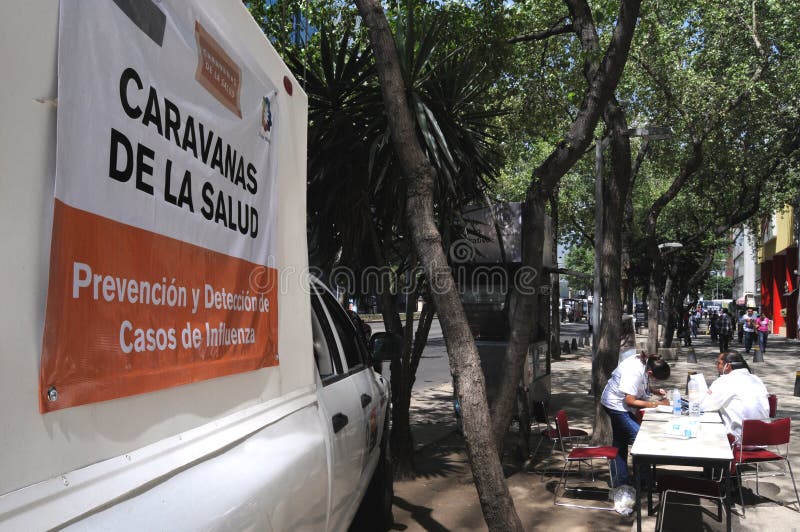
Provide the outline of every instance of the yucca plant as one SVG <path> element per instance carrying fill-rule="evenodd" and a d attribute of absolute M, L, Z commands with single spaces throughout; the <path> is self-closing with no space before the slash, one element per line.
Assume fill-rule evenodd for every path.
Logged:
<path fill-rule="evenodd" d="M 311 42 L 319 49 L 305 54 L 290 54 L 289 60 L 309 97 L 308 205 L 312 261 L 320 266 L 345 265 L 357 270 L 369 266 L 390 267 L 399 272 L 410 266 L 410 239 L 406 236 L 405 213 L 406 181 L 401 174 L 391 139 L 372 56 L 357 22 L 341 23 L 336 28 L 322 27 Z M 437 172 L 435 199 L 440 225 L 452 229 L 460 219 L 463 205 L 482 198 L 486 181 L 493 178 L 501 161 L 491 123 L 500 113 L 488 103 L 492 82 L 485 74 L 483 66 L 462 48 L 445 50 L 446 18 L 436 13 L 419 22 L 411 11 L 396 18 L 395 37 L 419 138 Z M 392 444 L 399 475 L 412 471 L 413 450 L 408 415 L 413 372 L 412 347 L 409 343 L 401 358 L 402 371 L 392 370 L 393 406 Z M 391 314 L 386 321 L 400 326 L 396 310 L 384 307 Z"/>

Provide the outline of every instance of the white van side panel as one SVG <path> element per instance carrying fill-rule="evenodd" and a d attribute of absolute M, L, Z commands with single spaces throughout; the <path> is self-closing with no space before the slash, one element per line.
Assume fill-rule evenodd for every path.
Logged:
<path fill-rule="evenodd" d="M 325 432 L 315 406 L 309 406 L 255 434 L 222 454 L 179 473 L 153 488 L 76 523 L 65 530 L 112 531 L 169 530 L 174 531 L 219 530 L 242 531 L 317 531 L 325 528 L 328 495 Z"/>
<path fill-rule="evenodd" d="M 130 397 L 42 414 L 38 411 L 38 379 L 48 275 L 52 219 L 56 133 L 58 1 L 46 0 L 34 2 L 0 2 L 0 71 L 4 72 L 4 87 L 0 95 L 0 112 L 4 118 L 0 133 L 0 223 L 4 258 L 0 263 L 0 393 L 0 497 L 33 484 L 54 479 L 105 460 L 122 458 L 125 454 L 171 438 L 314 384 L 309 301 L 302 275 L 307 267 L 305 220 L 305 161 L 307 97 L 238 0 L 208 0 L 203 7 L 218 14 L 219 26 L 238 35 L 247 48 L 241 52 L 253 56 L 280 88 L 286 75 L 295 89 L 288 105 L 281 106 L 277 119 L 291 125 L 277 155 L 280 199 L 277 266 L 284 282 L 279 295 L 279 366 Z"/>

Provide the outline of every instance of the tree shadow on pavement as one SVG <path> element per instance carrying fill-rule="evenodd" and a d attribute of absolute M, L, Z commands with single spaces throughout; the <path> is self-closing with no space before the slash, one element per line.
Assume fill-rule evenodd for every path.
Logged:
<path fill-rule="evenodd" d="M 411 401 L 415 402 L 411 411 L 412 420 L 412 424 L 427 423 L 439 424 L 448 422 L 455 426 L 454 413 L 454 400 L 452 392 L 446 390 L 432 389 L 419 391 Z"/>
<path fill-rule="evenodd" d="M 395 496 L 393 500 L 395 506 L 409 512 L 412 519 L 427 531 L 438 532 L 448 532 L 447 528 L 443 526 L 432 517 L 433 509 L 426 507 L 412 504 L 402 498 Z M 395 524 L 390 530 L 404 530 L 408 527 L 404 525 Z"/>
<path fill-rule="evenodd" d="M 470 471 L 469 466 L 463 454 L 464 446 L 463 439 L 454 433 L 446 438 L 428 446 L 415 454 L 415 478 L 421 479 L 445 478 L 459 473 L 469 475 Z M 471 474 L 469 480 L 471 483 Z"/>

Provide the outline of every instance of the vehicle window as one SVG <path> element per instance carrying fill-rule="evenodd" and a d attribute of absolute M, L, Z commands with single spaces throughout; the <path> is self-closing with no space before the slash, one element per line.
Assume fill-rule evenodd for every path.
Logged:
<path fill-rule="evenodd" d="M 344 351 L 344 354 L 349 370 L 364 364 L 360 347 L 356 338 L 356 329 L 340 304 L 327 292 L 322 292 L 321 296 L 329 313 Z"/>
<path fill-rule="evenodd" d="M 335 347 L 335 341 L 329 327 L 321 305 L 317 296 L 312 294 L 311 299 L 312 307 L 311 318 L 313 341 L 313 347 L 314 355 L 319 374 L 323 381 L 327 378 L 343 373 L 342 364 Z"/>

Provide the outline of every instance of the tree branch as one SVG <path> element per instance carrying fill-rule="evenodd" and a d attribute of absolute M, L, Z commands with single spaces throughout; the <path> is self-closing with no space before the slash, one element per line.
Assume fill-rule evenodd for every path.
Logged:
<path fill-rule="evenodd" d="M 522 42 L 527 42 L 544 40 L 553 36 L 571 33 L 574 31 L 573 25 L 569 23 L 566 23 L 560 26 L 554 26 L 547 29 L 517 36 L 507 40 L 507 44 L 514 44 Z"/>
<path fill-rule="evenodd" d="M 543 192 L 548 193 L 555 186 L 562 175 L 578 160 L 592 140 L 593 133 L 601 114 L 617 85 L 625 65 L 639 14 L 641 0 L 622 0 L 617 18 L 618 21 L 603 59 L 593 75 L 587 77 L 592 80 L 581 104 L 579 113 L 565 137 L 551 154 L 534 172 L 534 181 L 538 181 Z M 569 6 L 576 31 L 585 32 L 591 23 L 591 13 L 585 0 L 565 0 Z"/>
<path fill-rule="evenodd" d="M 633 189 L 634 183 L 640 169 L 646 156 L 649 151 L 650 147 L 650 139 L 646 137 L 640 148 L 634 161 L 631 172 L 631 189 Z"/>
<path fill-rule="evenodd" d="M 674 94 L 671 89 L 658 75 L 649 63 L 645 62 L 640 56 L 634 56 L 634 60 L 645 72 L 652 80 L 655 84 L 663 93 L 668 105 L 673 108 L 685 119 L 687 123 L 691 123 L 691 116 L 684 108 L 680 106 Z"/>
<path fill-rule="evenodd" d="M 715 247 L 710 247 L 707 251 L 706 255 L 702 263 L 689 279 L 686 284 L 687 287 L 690 288 L 694 287 L 707 272 L 711 265 L 716 251 Z"/>
<path fill-rule="evenodd" d="M 594 240 L 593 236 L 588 233 L 584 230 L 574 214 L 575 211 L 571 210 L 567 210 L 567 216 L 572 223 L 575 229 L 586 241 L 591 247 L 594 247 Z"/>
<path fill-rule="evenodd" d="M 667 204 L 676 196 L 690 176 L 701 166 L 703 158 L 702 147 L 702 141 L 696 141 L 692 145 L 692 152 L 688 159 L 683 162 L 679 173 L 670 185 L 670 187 L 656 199 L 651 208 L 645 223 L 645 235 L 654 241 L 657 221 L 659 216 Z"/>
<path fill-rule="evenodd" d="M 757 32 L 757 18 L 755 4 L 755 0 L 752 3 L 752 27 L 744 22 L 744 26 L 749 30 L 755 46 L 758 55 L 762 60 L 753 73 L 750 78 L 748 87 L 735 97 L 728 101 L 723 110 L 716 114 L 716 119 L 709 119 L 703 129 L 702 139 L 706 137 L 718 126 L 720 120 L 741 104 L 751 93 L 753 84 L 760 80 L 766 70 L 768 63 L 768 58 Z"/>

